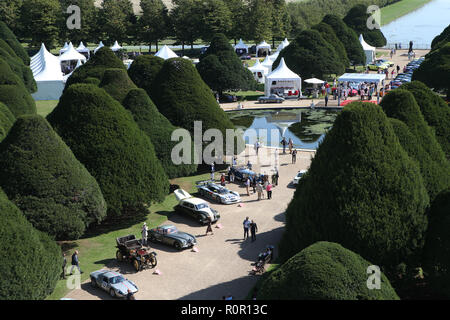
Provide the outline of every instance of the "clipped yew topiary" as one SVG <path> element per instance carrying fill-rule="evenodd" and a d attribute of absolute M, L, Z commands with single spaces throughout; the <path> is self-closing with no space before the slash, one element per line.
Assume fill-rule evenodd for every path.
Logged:
<path fill-rule="evenodd" d="M 431 45 L 431 49 L 434 50 L 439 48 L 450 41 L 450 25 L 448 25 L 442 32 L 442 33 L 435 37 L 432 42 Z"/>
<path fill-rule="evenodd" d="M 324 40 L 328 42 L 335 50 L 337 54 L 342 65 L 346 67 L 350 65 L 350 62 L 347 55 L 345 48 L 343 44 L 339 39 L 331 26 L 323 22 L 319 23 L 319 24 L 312 26 L 312 30 L 316 30 L 320 33 Z"/>
<path fill-rule="evenodd" d="M 0 300 L 34 300 L 45 299 L 54 289 L 61 274 L 62 258 L 60 249 L 56 243 L 50 239 L 48 235 L 33 228 L 30 222 L 28 222 L 23 214 L 7 197 L 0 188 L 0 251 L 4 257 L 0 261 Z"/>
<path fill-rule="evenodd" d="M 181 177 L 190 175 L 197 171 L 197 165 L 191 164 L 175 165 L 172 160 L 171 155 L 171 151 L 178 141 L 171 141 L 172 132 L 178 128 L 170 123 L 168 119 L 161 114 L 147 94 L 144 89 L 131 89 L 123 102 L 123 106 L 130 111 L 139 128 L 147 134 L 154 145 L 156 154 L 169 178 Z"/>
<path fill-rule="evenodd" d="M 97 51 L 95 55 L 91 57 L 91 59 L 82 66 L 76 69 L 66 82 L 65 90 L 73 84 L 78 83 L 93 83 L 92 78 L 97 78 L 101 83 L 105 70 L 110 69 L 122 69 L 126 71 L 126 68 L 122 61 L 118 58 L 110 48 L 106 47 L 103 47 Z"/>
<path fill-rule="evenodd" d="M 400 300 L 385 275 L 381 272 L 380 289 L 368 289 L 367 282 L 368 277 L 367 268 L 372 265 L 358 254 L 347 249 L 336 243 L 326 242 L 317 242 L 293 256 L 265 279 L 258 291 L 257 299 L 268 300 Z"/>
<path fill-rule="evenodd" d="M 15 118 L 7 106 L 2 103 L 0 103 L 0 142 L 4 139 L 13 125 L 15 120 Z"/>
<path fill-rule="evenodd" d="M 366 61 L 365 53 L 359 41 L 358 35 L 350 28 L 345 24 L 345 22 L 336 15 L 332 14 L 328 14 L 323 18 L 322 22 L 330 25 L 335 32 L 338 38 L 343 44 L 346 50 L 348 58 L 353 65 L 364 65 Z"/>
<path fill-rule="evenodd" d="M 25 114 L 36 114 L 36 105 L 34 100 L 29 92 L 25 87 L 22 81 L 11 69 L 8 63 L 0 57 L 0 102 L 4 103 L 16 117 Z"/>
<path fill-rule="evenodd" d="M 17 39 L 16 37 L 3 21 L 0 21 L 0 39 L 3 39 L 12 49 L 23 62 L 26 66 L 30 65 L 30 59 L 26 51 Z"/>
<path fill-rule="evenodd" d="M 384 97 L 380 104 L 387 116 L 393 118 L 397 119 L 405 123 L 412 135 L 416 138 L 414 141 L 417 146 L 414 146 L 408 137 L 400 136 L 400 142 L 411 158 L 415 160 L 419 163 L 423 179 L 431 200 L 441 191 L 450 187 L 450 165 L 445 156 L 431 129 L 426 122 L 414 97 L 408 90 L 397 89 L 392 91 Z"/>
<path fill-rule="evenodd" d="M 128 75 L 127 71 L 121 68 L 122 69 L 105 69 L 102 80 L 99 86 L 102 88 L 115 99 L 122 103 L 125 98 L 130 90 L 137 88 Z"/>
<path fill-rule="evenodd" d="M 138 126 L 131 116 L 120 103 L 115 100 L 102 89 L 90 84 L 77 84 L 69 87 L 61 98 L 59 104 L 47 118 L 55 130 L 67 144 L 81 163 L 83 163 L 99 184 L 108 206 L 108 216 L 119 216 L 124 209 L 133 209 L 155 201 L 162 201 L 168 192 L 169 183 L 162 166 L 155 154 L 154 147 L 150 139 Z"/>
<path fill-rule="evenodd" d="M 280 62 L 281 58 L 284 58 L 287 65 L 292 71 L 304 78 L 310 78 L 314 77 L 319 78 L 323 78 L 327 75 L 334 74 L 340 74 L 344 73 L 346 67 L 331 44 L 326 41 L 317 30 L 307 30 L 300 33 L 294 41 L 289 46 L 282 50 L 273 65 L 274 70 Z"/>
<path fill-rule="evenodd" d="M 154 84 L 154 80 L 161 69 L 163 65 L 165 60 L 159 57 L 151 55 L 140 55 L 133 62 L 128 70 L 128 74 L 132 81 L 140 88 L 144 89 L 151 98 L 154 94 L 153 90 Z"/>
<path fill-rule="evenodd" d="M 387 43 L 387 41 L 381 30 L 377 28 L 369 29 L 367 25 L 371 15 L 367 13 L 367 5 L 363 4 L 358 4 L 351 8 L 343 20 L 347 25 L 349 27 L 355 31 L 358 36 L 361 34 L 363 35 L 365 41 L 370 45 L 377 47 L 384 47 Z"/>
<path fill-rule="evenodd" d="M 450 297 L 450 234 L 448 231 L 450 227 L 450 188 L 441 192 L 432 203 L 429 212 L 429 226 L 427 233 L 426 243 L 424 249 L 424 259 L 427 270 L 430 275 L 432 286 L 439 292 L 448 298 Z"/>
<path fill-rule="evenodd" d="M 106 215 L 106 204 L 98 184 L 82 164 L 75 157 L 69 148 L 54 131 L 46 120 L 38 115 L 26 115 L 18 118 L 10 132 L 0 145 L 0 176 L 1 186 L 8 196 L 24 213 L 34 227 L 51 235 L 60 240 L 78 239 L 90 224 L 102 221 Z"/>
<path fill-rule="evenodd" d="M 280 255 L 283 262 L 308 246 L 318 241 L 329 241 L 336 242 L 357 253 L 377 265 L 391 268 L 402 262 L 410 262 L 417 258 L 416 254 L 422 249 L 427 222 L 425 210 L 430 201 L 417 165 L 401 146 L 386 116 L 379 106 L 369 103 L 354 102 L 345 107 L 336 119 L 333 126 L 319 147 L 307 174 L 302 177 L 292 200 L 287 209 L 286 231 L 280 244 Z"/>
<path fill-rule="evenodd" d="M 403 84 L 400 88 L 410 91 L 413 95 L 420 108 L 421 112 L 429 126 L 433 128 L 436 137 L 448 159 L 450 159 L 450 108 L 441 97 L 436 94 L 423 83 L 419 81 L 412 81 L 412 82 Z"/>
<path fill-rule="evenodd" d="M 23 62 L 15 53 L 4 40 L 0 39 L 0 57 L 4 59 L 9 65 L 11 69 L 22 81 L 30 93 L 33 93 L 37 91 L 37 85 L 35 81 L 30 67 L 26 66 Z"/>

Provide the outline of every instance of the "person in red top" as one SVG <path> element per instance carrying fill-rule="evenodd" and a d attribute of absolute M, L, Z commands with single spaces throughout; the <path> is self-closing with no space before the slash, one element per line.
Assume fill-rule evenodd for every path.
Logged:
<path fill-rule="evenodd" d="M 269 183 L 268 183 L 266 188 L 268 199 L 271 199 L 272 197 L 272 185 Z"/>

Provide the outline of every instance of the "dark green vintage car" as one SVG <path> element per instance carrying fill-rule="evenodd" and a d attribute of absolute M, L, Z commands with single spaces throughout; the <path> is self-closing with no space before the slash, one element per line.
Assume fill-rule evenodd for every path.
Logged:
<path fill-rule="evenodd" d="M 157 242 L 171 246 L 172 246 L 178 250 L 182 250 L 182 249 L 191 247 L 196 245 L 196 238 L 192 235 L 184 232 L 180 232 L 175 226 L 171 225 L 164 225 L 150 230 L 148 234 L 148 240 L 152 242 Z"/>

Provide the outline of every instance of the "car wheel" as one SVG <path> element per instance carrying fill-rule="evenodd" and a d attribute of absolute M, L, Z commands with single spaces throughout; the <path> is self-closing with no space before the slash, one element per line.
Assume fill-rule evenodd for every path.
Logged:
<path fill-rule="evenodd" d="M 138 260 L 134 259 L 133 262 L 133 266 L 137 272 L 140 270 L 140 264 Z"/>
<path fill-rule="evenodd" d="M 116 255 L 117 260 L 119 261 L 123 261 L 123 254 L 119 251 L 121 250 L 117 250 Z"/>
<path fill-rule="evenodd" d="M 179 242 L 175 242 L 174 245 L 175 249 L 179 250 L 179 252 L 182 248 Z"/>
<path fill-rule="evenodd" d="M 151 254 L 150 261 L 150 262 L 153 268 L 156 267 L 157 263 L 157 259 L 156 256 L 152 255 Z"/>
<path fill-rule="evenodd" d="M 112 297 L 116 297 L 116 295 L 114 289 L 111 288 L 109 294 L 110 292 L 110 296 Z"/>
<path fill-rule="evenodd" d="M 94 278 L 91 278 L 91 286 L 95 288 L 96 286 L 97 288 L 97 284 Z"/>
<path fill-rule="evenodd" d="M 156 241 L 156 239 L 152 236 L 151 235 L 148 239 L 150 242 L 155 243 Z"/>

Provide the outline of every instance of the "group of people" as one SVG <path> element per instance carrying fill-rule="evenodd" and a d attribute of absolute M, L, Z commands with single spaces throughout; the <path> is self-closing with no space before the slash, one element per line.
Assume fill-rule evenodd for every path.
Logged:
<path fill-rule="evenodd" d="M 78 256 L 79 252 L 76 250 L 75 250 L 71 258 L 71 264 L 72 266 L 70 271 L 70 275 L 74 274 L 73 273 L 74 268 L 77 268 L 79 272 L 79 274 L 82 274 L 83 272 L 80 267 L 79 263 L 79 259 Z M 67 262 L 66 255 L 63 251 L 62 255 L 63 257 L 62 273 L 61 277 L 64 279 L 66 279 L 66 268 Z"/>
<path fill-rule="evenodd" d="M 254 242 L 256 239 L 256 234 L 258 231 L 257 225 L 255 221 L 254 220 L 250 220 L 247 216 L 243 222 L 244 234 L 244 240 L 248 239 L 249 237 L 249 232 L 251 237 L 252 242 Z"/>

